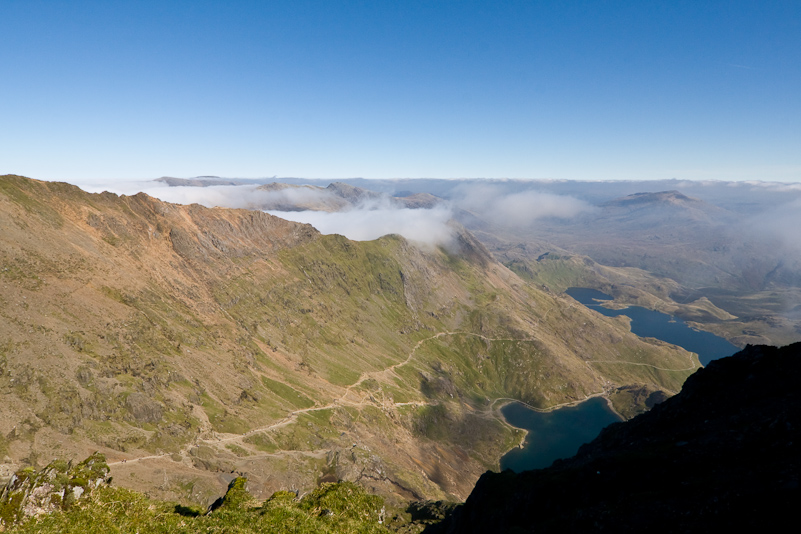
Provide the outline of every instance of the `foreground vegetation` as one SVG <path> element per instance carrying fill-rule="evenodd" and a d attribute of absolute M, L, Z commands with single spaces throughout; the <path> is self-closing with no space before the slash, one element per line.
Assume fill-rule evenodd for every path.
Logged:
<path fill-rule="evenodd" d="M 16 533 L 138 533 L 253 533 L 373 533 L 390 532 L 384 525 L 386 513 L 383 499 L 366 493 L 354 484 L 345 482 L 326 484 L 300 499 L 293 492 L 279 491 L 262 504 L 255 502 L 245 488 L 245 478 L 237 478 L 231 484 L 228 491 L 215 510 L 209 513 L 196 508 L 152 500 L 141 493 L 118 487 L 104 486 L 97 488 L 88 496 L 67 509 L 31 519 L 7 530 Z"/>

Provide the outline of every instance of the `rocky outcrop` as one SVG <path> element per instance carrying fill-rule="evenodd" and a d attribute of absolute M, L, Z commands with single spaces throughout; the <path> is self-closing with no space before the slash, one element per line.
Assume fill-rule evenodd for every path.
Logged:
<path fill-rule="evenodd" d="M 326 189 L 354 205 L 356 205 L 367 202 L 379 202 L 386 199 L 386 195 L 340 182 L 332 182 Z"/>
<path fill-rule="evenodd" d="M 14 474 L 0 493 L 0 526 L 13 524 L 29 517 L 40 515 L 67 508 L 89 491 L 107 481 L 109 470 L 104 454 L 95 453 L 77 465 L 61 460 L 55 460 L 38 472 L 31 466 Z"/>
<path fill-rule="evenodd" d="M 596 531 L 637 532 L 648 531 L 693 532 L 756 528 L 765 531 L 793 522 L 800 497 L 801 449 L 801 342 L 786 347 L 750 346 L 732 357 L 716 360 L 690 377 L 679 394 L 630 421 L 611 425 L 594 441 L 582 447 L 574 458 L 556 462 L 550 468 L 515 474 L 510 471 L 484 474 L 465 504 L 433 531 L 453 533 L 484 532 L 584 532 Z"/>
<path fill-rule="evenodd" d="M 163 409 L 161 404 L 151 399 L 142 393 L 134 392 L 127 397 L 125 403 L 127 409 L 136 421 L 144 423 L 157 423 L 162 420 L 163 413 Z"/>
<path fill-rule="evenodd" d="M 247 477 L 238 476 L 232 480 L 229 484 L 225 495 L 214 501 L 208 508 L 206 512 L 207 515 L 221 508 L 228 509 L 241 509 L 252 503 L 254 499 L 247 489 Z"/>

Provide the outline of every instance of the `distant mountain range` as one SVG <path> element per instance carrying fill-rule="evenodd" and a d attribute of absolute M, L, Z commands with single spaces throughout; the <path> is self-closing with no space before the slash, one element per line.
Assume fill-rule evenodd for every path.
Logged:
<path fill-rule="evenodd" d="M 437 205 L 451 208 L 454 217 L 477 237 L 498 260 L 528 280 L 558 290 L 572 286 L 590 286 L 614 295 L 621 304 L 636 304 L 674 313 L 743 347 L 747 343 L 787 344 L 801 338 L 801 241 L 792 229 L 801 224 L 801 184 L 748 182 L 696 182 L 675 180 L 606 182 L 499 180 L 372 180 L 344 179 L 335 187 L 348 187 L 350 196 L 372 194 L 388 206 L 428 208 Z M 305 201 L 276 195 L 267 207 L 278 211 L 306 209 L 332 211 L 352 209 L 356 204 L 334 191 L 329 181 L 271 177 L 263 188 L 296 191 L 313 188 L 325 194 L 325 200 Z M 572 214 L 553 208 L 561 204 L 572 206 Z M 195 185 L 212 184 L 208 179 L 198 178 Z"/>

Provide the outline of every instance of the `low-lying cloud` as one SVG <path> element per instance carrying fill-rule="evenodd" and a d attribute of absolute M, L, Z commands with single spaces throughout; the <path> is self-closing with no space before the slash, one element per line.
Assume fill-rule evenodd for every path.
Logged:
<path fill-rule="evenodd" d="M 433 245 L 450 245 L 454 238 L 454 230 L 447 223 L 453 216 L 453 207 L 464 209 L 489 222 L 500 226 L 525 228 L 533 225 L 539 219 L 553 217 L 566 219 L 597 209 L 585 201 L 571 196 L 532 190 L 510 191 L 501 184 L 461 184 L 453 190 L 451 204 L 442 204 L 430 209 L 410 209 L 392 204 L 387 198 L 382 202 L 368 201 L 355 206 L 328 189 L 314 186 L 286 186 L 277 183 L 267 187 L 255 185 L 216 185 L 203 187 L 183 186 L 171 186 L 158 182 L 130 182 L 107 185 L 82 186 L 86 191 L 97 192 L 108 190 L 120 194 L 132 194 L 143 192 L 164 201 L 180 204 L 196 203 L 208 207 L 259 209 L 288 220 L 310 224 L 325 234 L 340 234 L 354 240 L 372 240 L 388 234 L 398 234 L 412 241 Z"/>
<path fill-rule="evenodd" d="M 312 186 L 295 186 L 268 190 L 260 189 L 254 190 L 253 202 L 269 209 L 292 210 L 318 209 L 337 210 L 347 208 L 347 202 L 326 189 Z"/>
<path fill-rule="evenodd" d="M 268 208 L 301 210 L 310 205 L 325 206 L 332 209 L 343 208 L 344 201 L 324 189 L 310 186 L 270 189 L 264 189 L 257 185 L 214 185 L 201 187 L 189 186 L 170 186 L 156 182 L 131 182 L 106 186 L 81 186 L 85 190 L 91 192 L 100 192 L 106 190 L 119 194 L 131 195 L 142 192 L 166 202 L 181 204 L 198 204 L 209 207 L 256 209 Z"/>
<path fill-rule="evenodd" d="M 778 238 L 784 246 L 789 248 L 797 254 L 801 253 L 801 232 L 797 229 L 801 228 L 801 199 L 797 199 L 777 206 L 772 209 L 748 220 L 746 225 L 750 233 L 760 232 L 768 236 Z"/>
<path fill-rule="evenodd" d="M 257 185 L 226 185 L 201 187 L 185 186 L 170 186 L 156 182 L 129 182 L 103 185 L 82 185 L 82 189 L 92 192 L 108 191 L 128 195 L 142 192 L 164 201 L 179 204 L 190 204 L 195 203 L 208 207 L 256 209 L 271 208 L 264 211 L 287 220 L 311 224 L 323 234 L 339 234 L 356 241 L 373 240 L 388 234 L 399 234 L 411 241 L 432 246 L 448 246 L 454 241 L 454 230 L 447 223 L 453 217 L 450 207 L 442 205 L 429 209 L 411 209 L 394 206 L 388 202 L 366 202 L 352 208 L 344 199 L 323 188 L 308 186 L 261 188 Z M 304 208 L 315 205 L 314 210 Z M 333 211 L 318 211 L 325 208 Z"/>
<path fill-rule="evenodd" d="M 595 209 L 592 205 L 575 197 L 531 190 L 507 193 L 499 186 L 485 184 L 465 185 L 457 188 L 454 195 L 454 201 L 458 206 L 475 214 L 492 223 L 510 227 L 529 227 L 538 219 L 553 217 L 560 218 L 571 218 L 585 212 L 589 212 Z"/>
<path fill-rule="evenodd" d="M 388 234 L 399 234 L 411 241 L 432 245 L 448 245 L 453 241 L 454 233 L 448 222 L 452 216 L 451 210 L 443 206 L 427 209 L 417 209 L 363 206 L 352 210 L 337 212 L 311 211 L 267 211 L 272 214 L 288 220 L 310 224 L 324 234 L 339 234 L 356 241 L 373 240 Z"/>
<path fill-rule="evenodd" d="M 196 203 L 208 207 L 249 208 L 254 205 L 254 196 L 258 196 L 257 185 L 233 185 L 200 187 L 184 186 L 171 186 L 157 181 L 143 181 L 139 182 L 119 182 L 104 184 L 77 184 L 84 190 L 91 193 L 96 193 L 107 191 L 122 195 L 132 195 L 142 192 L 166 202 L 181 204 L 191 204 Z"/>

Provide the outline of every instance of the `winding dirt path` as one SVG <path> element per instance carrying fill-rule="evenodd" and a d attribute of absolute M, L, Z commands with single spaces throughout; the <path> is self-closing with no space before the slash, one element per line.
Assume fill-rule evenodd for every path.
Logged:
<path fill-rule="evenodd" d="M 276 422 L 265 426 L 252 429 L 242 434 L 221 434 L 211 431 L 211 437 L 199 437 L 191 443 L 186 445 L 177 454 L 187 458 L 191 449 L 201 444 L 215 445 L 239 442 L 252 435 L 281 428 L 297 421 L 299 415 L 316 411 L 320 411 L 342 406 L 361 407 L 376 404 L 362 397 L 356 402 L 346 400 L 352 389 L 359 386 L 368 379 L 394 372 L 396 368 L 408 364 L 422 345 L 431 340 L 447 335 L 461 334 L 461 332 L 441 332 L 418 341 L 404 360 L 379 371 L 371 371 L 362 373 L 357 381 L 346 387 L 344 392 L 339 397 L 324 405 L 295 410 Z M 176 453 L 164 453 L 160 454 L 109 462 L 109 466 L 141 461 L 168 457 Z M 288 453 L 305 452 L 309 451 L 278 451 L 274 453 L 262 453 L 254 456 L 279 457 Z M 403 402 L 393 404 L 397 406 L 422 405 L 428 404 L 421 402 Z"/>
<path fill-rule="evenodd" d="M 476 337 L 488 342 L 509 341 L 533 341 L 534 338 L 519 339 L 515 338 L 490 338 L 481 334 L 461 331 L 443 331 L 418 341 L 404 360 L 381 370 L 363 372 L 356 382 L 346 387 L 341 395 L 327 404 L 294 410 L 275 423 L 252 429 L 242 434 L 220 434 L 210 429 L 211 437 L 199 437 L 176 452 L 184 459 L 188 458 L 191 449 L 200 445 L 240 444 L 247 447 L 243 440 L 253 435 L 278 429 L 296 422 L 302 414 L 342 407 L 356 407 L 375 406 L 379 401 L 361 395 L 355 402 L 346 399 L 352 390 L 372 378 L 388 380 L 390 375 L 398 368 L 409 364 L 420 347 L 429 341 L 443 337 L 460 335 Z M 258 452 L 248 456 L 248 458 L 282 458 L 292 455 L 319 456 L 323 451 L 280 450 L 273 453 Z M 616 361 L 585 360 L 585 362 L 598 379 L 603 382 L 596 370 L 592 369 L 590 363 L 607 363 L 645 366 L 667 371 L 685 371 L 697 368 L 695 361 L 691 361 L 692 366 L 684 369 L 669 369 L 643 363 Z M 563 407 L 576 405 L 591 398 L 608 395 L 609 390 L 605 388 L 600 392 L 589 394 L 585 398 L 558 404 L 543 409 L 522 403 L 531 409 L 539 412 L 548 412 Z M 177 453 L 164 453 L 108 462 L 109 466 L 169 457 Z M 489 412 L 493 416 L 508 424 L 494 407 L 500 401 L 510 401 L 522 402 L 516 398 L 494 398 L 489 406 Z M 392 402 L 392 406 L 424 406 L 432 404 L 424 401 Z"/>
<path fill-rule="evenodd" d="M 645 366 L 660 370 L 669 371 L 686 371 L 693 370 L 697 369 L 701 367 L 700 362 L 697 366 L 691 355 L 691 366 L 686 368 L 676 369 L 665 368 L 656 366 L 651 364 L 643 363 L 632 362 L 622 361 L 598 360 L 586 360 L 586 363 L 598 363 L 621 364 L 643 366 Z"/>

